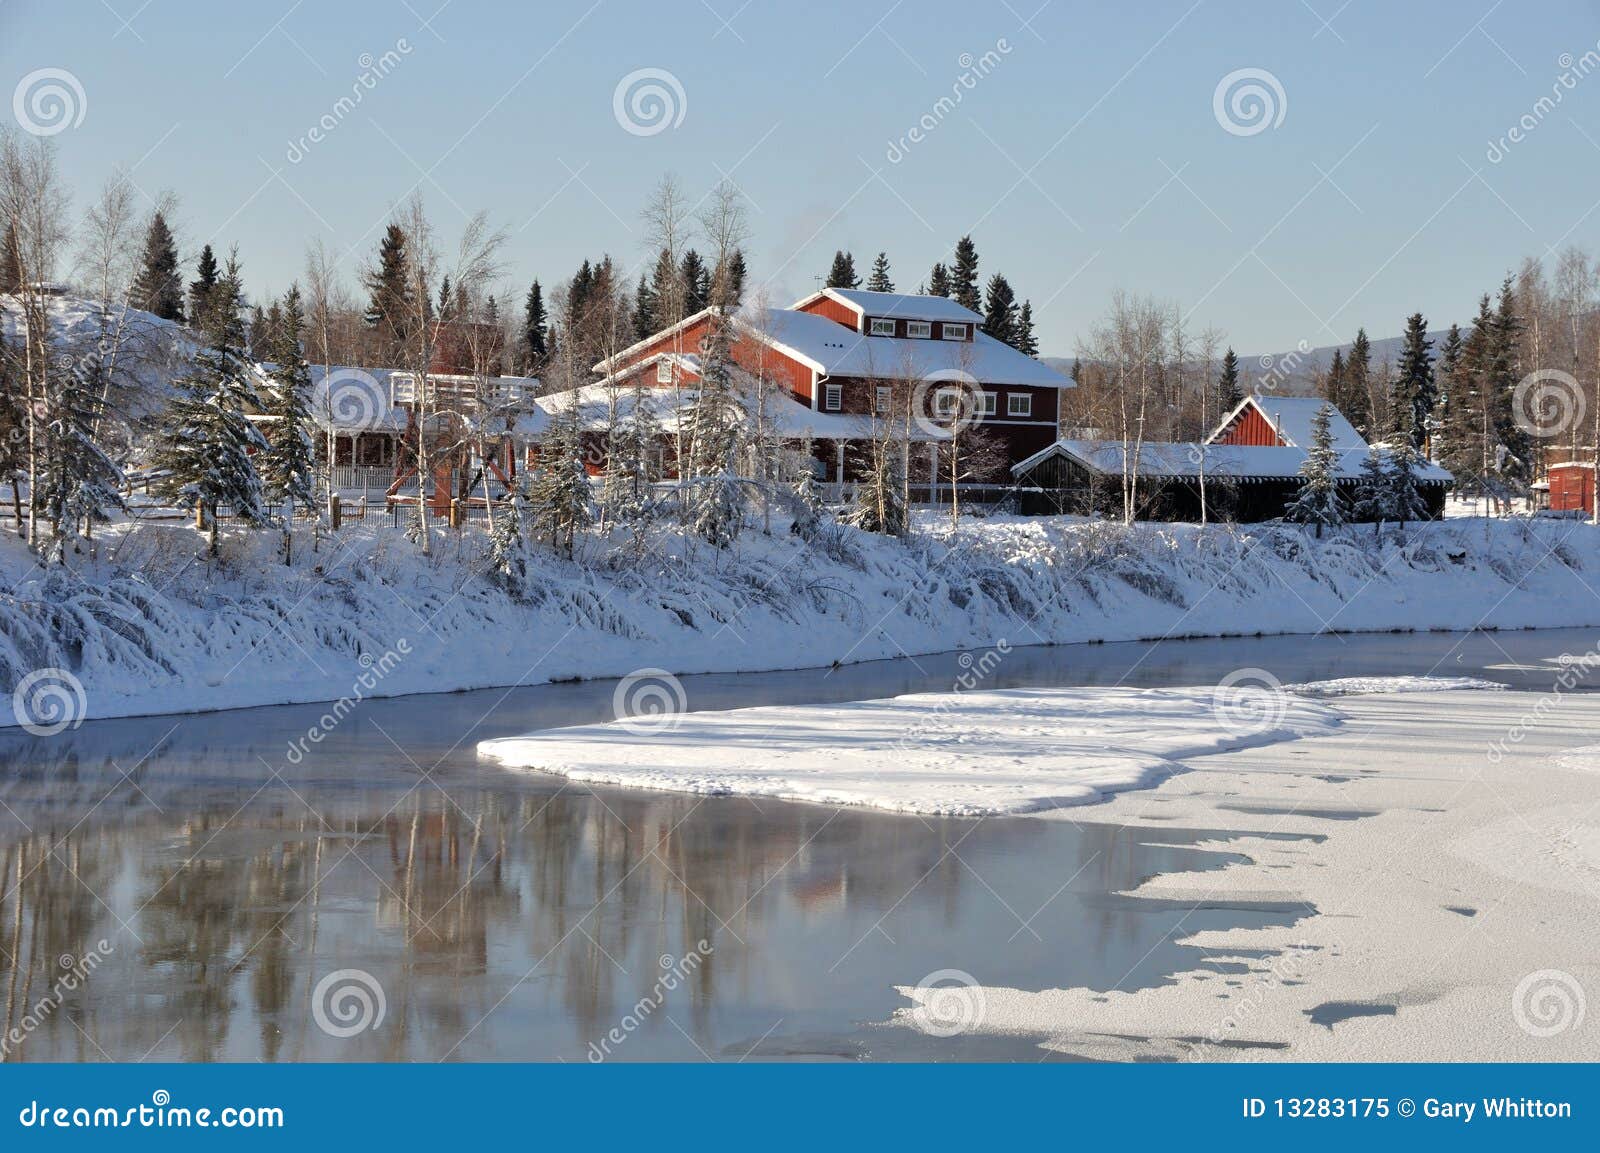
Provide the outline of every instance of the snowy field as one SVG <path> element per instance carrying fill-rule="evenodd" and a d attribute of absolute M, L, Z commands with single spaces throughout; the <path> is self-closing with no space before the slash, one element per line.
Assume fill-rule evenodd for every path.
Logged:
<path fill-rule="evenodd" d="M 970 518 L 953 534 L 944 520 L 927 516 L 904 542 L 841 528 L 808 545 L 779 523 L 770 537 L 752 530 L 724 555 L 670 533 L 655 538 L 641 557 L 592 539 L 577 563 L 539 552 L 527 596 L 515 600 L 485 578 L 486 533 L 439 531 L 434 556 L 426 557 L 382 516 L 346 526 L 317 553 L 301 533 L 292 569 L 278 562 L 274 533 L 228 536 L 220 561 L 209 560 L 196 533 L 179 521 L 110 526 L 64 567 L 42 568 L 14 536 L 0 534 L 0 702 L 34 670 L 65 669 L 81 684 L 87 717 L 164 713 L 621 676 L 646 666 L 687 673 L 810 667 L 945 650 L 1102 640 L 1359 630 L 1555 627 L 1600 625 L 1600 532 L 1582 522 L 1456 519 L 1377 536 L 1366 526 L 1322 538 L 1289 526 L 1112 525 L 1053 518 Z M 0 726 L 15 721 L 0 704 Z"/>
<path fill-rule="evenodd" d="M 1116 796 L 1097 807 L 1069 810 L 1074 821 L 1152 828 L 1195 827 L 1236 830 L 1244 836 L 1214 843 L 1215 851 L 1243 851 L 1251 860 L 1201 874 L 1163 874 L 1137 888 L 1131 898 L 1193 905 L 1271 902 L 1304 914 L 1289 927 L 1192 933 L 1181 940 L 1204 950 L 1205 964 L 1160 987 L 1131 992 L 1115 987 L 1024 990 L 984 984 L 983 956 L 971 957 L 972 989 L 917 988 L 914 973 L 900 990 L 910 1003 L 888 1025 L 924 1031 L 954 1009 L 965 1013 L 972 1031 L 1027 1037 L 1046 1050 L 1100 1059 L 1375 1061 L 1594 1060 L 1596 1028 L 1584 993 L 1600 987 L 1600 920 L 1592 912 L 1600 881 L 1600 804 L 1595 793 L 1600 697 L 1507 691 L 1349 696 L 1337 702 L 1346 723 L 1316 738 L 1207 756 L 1150 790 Z"/>

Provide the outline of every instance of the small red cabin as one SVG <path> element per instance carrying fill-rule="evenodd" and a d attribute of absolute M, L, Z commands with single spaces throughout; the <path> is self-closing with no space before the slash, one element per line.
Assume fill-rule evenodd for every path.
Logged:
<path fill-rule="evenodd" d="M 1594 465 L 1588 462 L 1564 462 L 1550 465 L 1548 469 L 1548 489 L 1549 509 L 1556 511 L 1580 511 L 1591 518 L 1594 513 Z"/>

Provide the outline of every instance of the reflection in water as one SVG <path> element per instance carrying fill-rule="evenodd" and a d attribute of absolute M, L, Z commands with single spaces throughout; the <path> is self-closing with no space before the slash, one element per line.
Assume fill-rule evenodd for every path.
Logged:
<path fill-rule="evenodd" d="M 1308 910 L 1286 906 L 1185 907 L 1111 897 L 1157 872 L 1219 867 L 1239 857 L 1192 848 L 1208 831 L 1132 830 L 1037 820 L 936 820 L 769 802 L 590 789 L 478 763 L 472 748 L 482 738 L 609 717 L 610 684 L 585 684 L 365 703 L 297 765 L 284 752 L 321 714 L 316 706 L 95 723 L 47 739 L 0 731 L 0 980 L 5 992 L 5 1060 L 586 1059 L 592 1043 L 623 1030 L 609 1050 L 622 1060 L 761 1056 L 1034 1057 L 1027 1039 L 932 1038 L 873 1026 L 905 1002 L 892 991 L 942 967 L 965 970 L 986 985 L 1145 987 L 1204 960 L 1174 940 L 1208 928 L 1290 923 Z M 1162 648 L 1015 650 L 996 684 L 1108 683 L 1198 683 L 1244 664 L 1269 668 L 1286 681 L 1414 665 L 1423 673 L 1454 637 L 1229 642 Z M 692 708 L 845 699 L 948 687 L 956 667 L 951 656 L 823 672 L 687 679 Z M 342 1038 L 318 1026 L 313 1009 L 319 980 L 345 968 L 371 974 L 386 1000 L 383 1024 Z M 1536 639 L 1503 636 L 1481 656 L 1440 671 L 1478 672 L 1507 646 L 1533 664 L 1561 648 L 1560 633 Z M 706 954 L 650 1012 L 664 973 L 703 942 Z M 69 989 L 60 976 L 105 940 L 108 954 Z"/>
<path fill-rule="evenodd" d="M 1080 895 L 1124 889 L 1155 870 L 1190 866 L 1204 856 L 1179 846 L 1142 846 L 1131 834 L 1033 821 L 926 821 L 848 810 L 669 795 L 598 794 L 487 771 L 476 787 L 425 782 L 333 789 L 280 775 L 220 802 L 190 803 L 185 749 L 175 738 L 124 779 L 120 757 L 50 759 L 48 744 L 31 754 L 27 778 L 5 785 L 3 940 L 8 1027 L 23 1030 L 7 1059 L 506 1059 L 581 1058 L 658 986 L 662 971 L 706 941 L 705 954 L 651 1017 L 609 1049 L 621 1058 L 696 1059 L 758 1051 L 860 1053 L 911 1042 L 865 1029 L 900 1003 L 890 987 L 949 964 L 1005 985 L 1156 980 L 1178 963 L 1178 948 L 1163 939 L 1180 914 L 1091 906 Z M 387 1000 L 383 1026 L 348 1038 L 332 1037 L 314 1024 L 313 993 L 323 975 L 352 967 L 372 974 Z M 32 1012 L 64 957 L 80 957 L 104 937 L 112 951 L 83 984 L 46 1011 Z M 60 804 L 74 790 L 94 801 Z"/>

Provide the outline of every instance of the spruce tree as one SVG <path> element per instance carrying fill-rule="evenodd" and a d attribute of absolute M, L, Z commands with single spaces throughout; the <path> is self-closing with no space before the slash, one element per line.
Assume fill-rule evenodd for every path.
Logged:
<path fill-rule="evenodd" d="M 1454 350 L 1448 338 L 1441 370 L 1445 375 L 1446 406 L 1438 453 L 1441 464 L 1455 477 L 1455 491 L 1458 496 L 1478 496 L 1487 494 L 1489 478 L 1498 460 L 1484 388 L 1488 375 L 1488 365 L 1495 321 L 1489 296 L 1483 295 L 1472 329 L 1464 340 L 1457 337 Z"/>
<path fill-rule="evenodd" d="M 714 272 L 714 279 L 725 284 L 724 296 L 725 304 L 729 309 L 737 310 L 742 303 L 745 285 L 748 273 L 742 249 L 735 249 L 727 258 L 727 269 Z"/>
<path fill-rule="evenodd" d="M 1294 523 L 1315 525 L 1317 537 L 1321 538 L 1323 526 L 1338 527 L 1344 523 L 1343 497 L 1337 484 L 1338 453 L 1332 447 L 1331 419 L 1333 410 L 1331 405 L 1323 404 L 1313 417 L 1311 426 L 1312 442 L 1299 470 L 1301 481 L 1298 492 L 1286 511 L 1286 519 Z"/>
<path fill-rule="evenodd" d="M 1368 435 L 1371 422 L 1370 401 L 1371 355 L 1370 342 L 1363 328 L 1359 328 L 1346 361 L 1343 385 L 1339 398 L 1333 403 L 1363 436 Z"/>
<path fill-rule="evenodd" d="M 957 303 L 975 313 L 982 313 L 982 304 L 978 284 L 978 253 L 970 235 L 961 238 L 956 244 L 953 267 L 949 270 L 950 294 Z"/>
<path fill-rule="evenodd" d="M 1373 522 L 1376 536 L 1380 531 L 1382 523 L 1394 518 L 1393 511 L 1391 471 L 1386 452 L 1374 444 L 1364 458 L 1356 491 L 1353 512 L 1355 520 Z"/>
<path fill-rule="evenodd" d="M 1513 397 L 1520 378 L 1520 351 L 1523 322 L 1518 313 L 1512 277 L 1508 275 L 1503 281 L 1491 331 L 1485 393 L 1489 403 L 1492 428 L 1499 445 L 1499 470 L 1504 496 L 1523 493 L 1532 477 L 1534 438 L 1517 418 Z"/>
<path fill-rule="evenodd" d="M 824 286 L 830 288 L 854 289 L 860 286 L 860 280 L 855 271 L 852 253 L 837 249 Z"/>
<path fill-rule="evenodd" d="M 271 448 L 245 411 L 262 406 L 251 386 L 243 351 L 243 325 L 239 313 L 242 290 L 237 259 L 232 256 L 212 295 L 204 335 L 209 345 L 198 353 L 193 369 L 175 382 L 177 394 L 163 416 L 151 462 L 160 477 L 152 487 L 166 499 L 198 506 L 207 529 L 210 555 L 218 553 L 218 513 L 220 505 L 230 505 L 236 518 L 255 527 L 266 521 L 260 479 L 251 454 Z"/>
<path fill-rule="evenodd" d="M 1017 307 L 1014 294 L 1007 280 L 998 272 L 990 277 L 987 287 L 982 329 L 988 335 L 1009 345 L 1015 346 L 1017 338 Z"/>
<path fill-rule="evenodd" d="M 1338 408 L 1343 397 L 1346 377 L 1346 370 L 1342 349 L 1334 348 L 1328 369 L 1321 382 L 1320 395 Z"/>
<path fill-rule="evenodd" d="M 366 275 L 365 283 L 370 295 L 365 324 L 376 333 L 380 346 L 380 355 L 392 363 L 404 345 L 411 329 L 412 292 L 407 273 L 407 236 L 398 224 L 391 223 L 380 241 L 377 266 Z"/>
<path fill-rule="evenodd" d="M 711 279 L 710 273 L 697 251 L 691 248 L 684 253 L 679 270 L 679 278 L 685 304 L 685 316 L 702 311 L 709 302 Z"/>
<path fill-rule="evenodd" d="M 654 504 L 648 454 L 660 435 L 649 390 L 643 387 L 635 387 L 628 399 L 628 407 L 609 431 L 606 449 L 606 465 L 602 483 L 602 496 L 606 515 L 615 523 L 632 528 L 637 538 L 651 517 Z"/>
<path fill-rule="evenodd" d="M 926 290 L 927 295 L 938 297 L 949 297 L 951 293 L 951 284 L 948 270 L 942 262 L 934 265 L 931 271 Z"/>
<path fill-rule="evenodd" d="M 1431 340 L 1427 338 L 1426 322 L 1421 313 L 1414 313 L 1407 321 L 1400 361 L 1399 374 L 1394 384 L 1391 404 L 1397 440 L 1403 437 L 1419 450 L 1426 444 L 1437 396 Z"/>
<path fill-rule="evenodd" d="M 631 313 L 634 340 L 639 341 L 647 339 L 656 333 L 663 326 L 659 324 L 657 317 L 658 302 L 649 277 L 641 276 L 637 283 Z"/>
<path fill-rule="evenodd" d="M 1222 369 L 1218 382 L 1218 388 L 1220 415 L 1233 411 L 1245 398 L 1240 379 L 1238 358 L 1231 346 L 1226 349 L 1222 363 Z"/>
<path fill-rule="evenodd" d="M 518 483 L 512 487 L 501 513 L 497 518 L 490 539 L 489 578 L 515 600 L 521 600 L 527 595 L 529 561 L 524 533 L 527 497 L 525 482 L 520 477 Z"/>
<path fill-rule="evenodd" d="M 546 313 L 539 281 L 535 278 L 525 300 L 521 342 L 521 369 L 524 376 L 537 376 L 543 371 L 548 354 Z"/>
<path fill-rule="evenodd" d="M 1388 455 L 1389 515 L 1404 529 L 1408 521 L 1426 519 L 1427 507 L 1419 489 L 1418 472 L 1429 463 L 1419 448 L 1403 439 Z"/>
<path fill-rule="evenodd" d="M 216 287 L 219 279 L 219 267 L 211 245 L 207 243 L 202 250 L 197 263 L 197 278 L 189 284 L 189 301 L 188 316 L 195 327 L 204 328 L 207 323 L 210 295 Z"/>
<path fill-rule="evenodd" d="M 154 214 L 145 239 L 139 271 L 131 290 L 130 298 L 133 305 L 160 318 L 181 323 L 185 319 L 183 305 L 183 289 L 174 237 L 160 211 Z"/>
<path fill-rule="evenodd" d="M 35 399 L 43 414 L 36 446 L 36 495 L 40 511 L 52 528 L 51 556 L 64 562 L 67 542 L 89 534 L 108 509 L 121 509 L 124 504 L 120 491 L 122 473 L 96 439 L 105 367 L 101 361 L 105 351 L 98 342 L 84 355 L 80 356 L 68 370 L 52 374 L 45 383 L 44 395 Z"/>
<path fill-rule="evenodd" d="M 865 286 L 868 290 L 878 292 L 891 293 L 895 291 L 890 275 L 890 268 L 886 253 L 880 250 L 874 261 Z"/>
<path fill-rule="evenodd" d="M 273 365 L 270 373 L 271 385 L 262 407 L 269 418 L 266 427 L 267 451 L 259 454 L 263 493 L 270 499 L 284 502 L 285 563 L 291 563 L 290 549 L 292 521 L 296 508 L 315 507 L 313 434 L 310 407 L 311 383 L 310 369 L 303 352 L 304 320 L 299 286 L 293 284 L 276 307 L 281 319 L 271 335 L 270 354 Z"/>
<path fill-rule="evenodd" d="M 700 353 L 701 369 L 700 390 L 690 411 L 690 524 L 696 533 L 716 547 L 724 547 L 736 539 L 742 528 L 745 480 L 739 475 L 738 464 L 744 442 L 746 413 L 735 392 L 731 321 L 720 307 L 712 316 Z"/>
<path fill-rule="evenodd" d="M 1037 358 L 1039 350 L 1032 313 L 1030 300 L 1025 299 L 1017 315 L 1015 348 L 1029 357 Z"/>
<path fill-rule="evenodd" d="M 556 411 L 541 447 L 539 467 L 530 490 L 534 506 L 532 527 L 535 534 L 548 540 L 552 548 L 569 558 L 573 556 L 577 533 L 592 522 L 591 491 L 584 462 L 579 405 L 570 403 Z"/>

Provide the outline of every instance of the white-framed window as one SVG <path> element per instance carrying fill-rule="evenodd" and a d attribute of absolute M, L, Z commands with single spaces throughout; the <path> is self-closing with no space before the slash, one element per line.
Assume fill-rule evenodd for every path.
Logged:
<path fill-rule="evenodd" d="M 886 413 L 891 410 L 892 402 L 892 386 L 878 385 L 875 390 L 875 411 L 879 413 Z"/>
<path fill-rule="evenodd" d="M 1031 406 L 1032 398 L 1030 393 L 1008 393 L 1007 400 L 1007 415 L 1014 417 L 1031 417 Z"/>
<path fill-rule="evenodd" d="M 891 318 L 872 318 L 870 322 L 869 334 L 875 336 L 895 336 L 895 321 Z"/>
<path fill-rule="evenodd" d="M 673 380 L 673 367 L 670 361 L 663 360 L 657 364 L 656 373 L 656 379 L 658 383 L 671 383 Z"/>
<path fill-rule="evenodd" d="M 958 414 L 961 404 L 961 390 L 956 388 L 946 388 L 938 391 L 935 395 L 935 413 L 938 418 L 951 418 Z"/>
<path fill-rule="evenodd" d="M 992 416 L 996 414 L 997 408 L 997 393 L 985 391 L 979 394 L 978 413 L 983 416 Z"/>
<path fill-rule="evenodd" d="M 941 323 L 941 339 L 965 341 L 968 337 L 968 325 L 956 323 Z"/>
<path fill-rule="evenodd" d="M 831 411 L 839 411 L 842 407 L 842 384 L 830 383 L 824 386 L 824 409 Z"/>
<path fill-rule="evenodd" d="M 910 338 L 927 339 L 931 337 L 932 322 L 911 320 L 906 322 L 906 336 Z"/>

